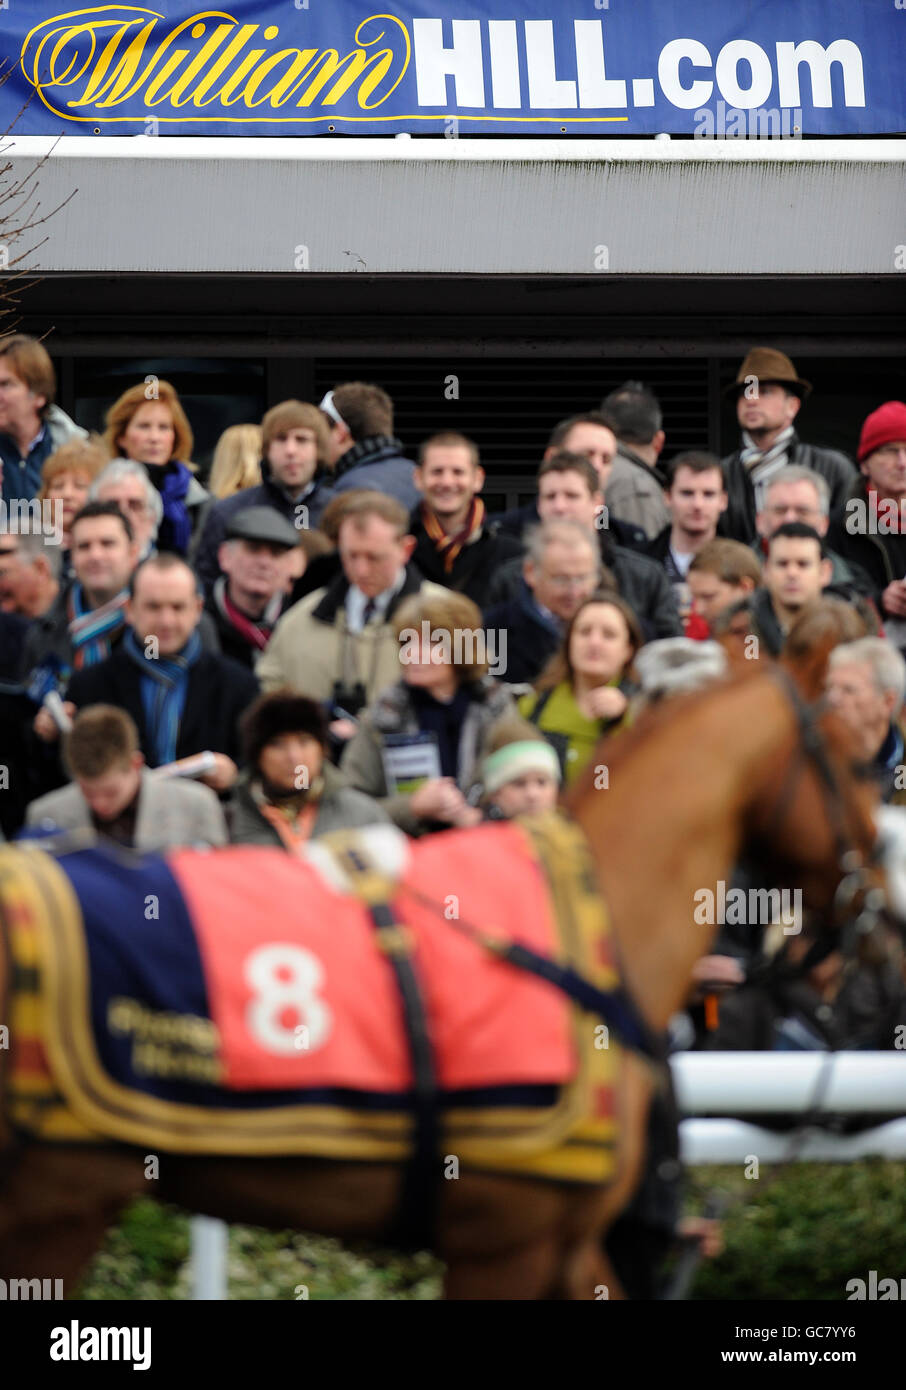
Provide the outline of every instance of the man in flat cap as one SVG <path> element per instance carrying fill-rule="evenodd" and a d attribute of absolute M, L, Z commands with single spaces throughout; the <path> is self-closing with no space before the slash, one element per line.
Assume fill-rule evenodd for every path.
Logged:
<path fill-rule="evenodd" d="M 737 417 L 742 431 L 742 447 L 722 460 L 730 502 L 718 530 L 734 539 L 751 545 L 757 538 L 756 513 L 763 509 L 763 488 L 780 469 L 792 465 L 808 468 L 824 477 L 829 485 L 832 509 L 843 500 L 856 475 L 852 462 L 842 453 L 802 442 L 793 425 L 804 399 L 812 392 L 811 383 L 800 379 L 792 362 L 786 355 L 773 348 L 761 347 L 750 350 L 727 393 L 736 396 Z"/>
<path fill-rule="evenodd" d="M 206 610 L 216 625 L 223 653 L 252 670 L 268 642 L 279 618 L 291 602 L 288 591 L 291 584 L 290 559 L 297 551 L 299 536 L 292 524 L 275 509 L 265 506 L 253 506 L 233 513 L 228 519 L 225 538 L 219 545 L 217 557 L 221 572 L 206 603 Z"/>

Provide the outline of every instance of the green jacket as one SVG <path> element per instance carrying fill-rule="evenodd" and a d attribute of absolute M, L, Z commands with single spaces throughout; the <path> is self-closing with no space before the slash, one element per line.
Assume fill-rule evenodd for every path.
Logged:
<path fill-rule="evenodd" d="M 606 734 L 612 733 L 629 723 L 629 706 L 620 718 L 607 720 L 587 718 L 580 710 L 569 682 L 562 682 L 550 691 L 541 693 L 532 692 L 521 697 L 518 703 L 519 712 L 542 732 L 559 754 L 565 785 L 572 784 L 590 761 L 601 738 Z M 614 680 L 607 683 L 619 687 L 620 681 Z"/>

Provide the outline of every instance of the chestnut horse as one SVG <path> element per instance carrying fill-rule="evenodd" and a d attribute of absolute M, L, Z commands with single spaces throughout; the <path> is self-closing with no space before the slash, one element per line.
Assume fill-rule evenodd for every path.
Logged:
<path fill-rule="evenodd" d="M 743 847 L 757 850 L 778 883 L 801 888 L 806 904 L 830 920 L 837 888 L 858 862 L 870 860 L 875 838 L 871 794 L 849 771 L 842 731 L 822 714 L 819 724 L 788 682 L 763 668 L 647 711 L 632 730 L 598 749 L 599 762 L 573 794 L 570 808 L 590 843 L 612 919 L 625 982 L 649 1028 L 660 1031 L 685 999 L 694 962 L 708 950 L 714 928 L 694 922 L 695 891 L 728 878 Z M 439 1182 L 436 1251 L 446 1264 L 445 1296 L 472 1299 L 596 1298 L 603 1284 L 617 1297 L 620 1287 L 602 1251 L 604 1232 L 632 1195 L 644 1161 L 644 1133 L 652 1076 L 648 1063 L 626 1049 L 619 1088 L 620 1161 L 617 1179 L 607 1189 L 463 1171 L 458 1181 Z M 0 1134 L 0 1277 L 61 1276 L 68 1291 L 124 1203 L 149 1189 L 138 1149 L 15 1143 L 8 1128 Z M 402 1170 L 398 1165 L 291 1158 L 166 1157 L 154 1195 L 222 1219 L 387 1243 L 398 1210 Z M 217 853 L 211 855 L 211 874 L 217 874 Z"/>

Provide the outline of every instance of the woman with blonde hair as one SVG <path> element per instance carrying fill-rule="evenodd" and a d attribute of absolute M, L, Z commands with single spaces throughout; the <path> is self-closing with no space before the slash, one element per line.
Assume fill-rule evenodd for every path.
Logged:
<path fill-rule="evenodd" d="M 62 444 L 45 461 L 42 467 L 40 488 L 37 494 L 37 501 L 59 503 L 61 522 L 63 551 L 68 552 L 70 548 L 69 533 L 73 518 L 87 501 L 90 487 L 109 461 L 98 435 L 89 438 L 73 438 Z"/>
<path fill-rule="evenodd" d="M 215 448 L 208 484 L 209 491 L 217 500 L 230 497 L 243 490 L 261 483 L 262 430 L 258 424 L 244 423 L 230 426 L 221 435 Z"/>
<path fill-rule="evenodd" d="M 210 497 L 194 476 L 195 465 L 190 462 L 194 443 L 192 431 L 175 388 L 167 381 L 153 377 L 126 390 L 106 413 L 104 441 L 111 458 L 119 457 L 131 459 L 144 465 L 149 477 L 161 496 L 164 513 L 157 539 L 158 550 L 186 554 L 201 508 Z"/>
<path fill-rule="evenodd" d="M 511 694 L 489 675 L 484 649 L 485 639 L 480 609 L 462 594 L 412 595 L 395 610 L 394 623 L 400 644 L 401 680 L 381 693 L 361 715 L 356 732 L 343 753 L 341 768 L 350 785 L 375 798 L 400 828 L 413 835 L 454 826 L 472 826 L 483 819 L 477 804 L 481 792 L 480 771 L 489 729 L 499 718 L 514 711 Z"/>

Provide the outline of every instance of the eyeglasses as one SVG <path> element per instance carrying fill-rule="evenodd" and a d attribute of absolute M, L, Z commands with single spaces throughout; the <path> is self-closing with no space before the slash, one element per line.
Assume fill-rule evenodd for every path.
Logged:
<path fill-rule="evenodd" d="M 319 409 L 330 417 L 336 424 L 345 426 L 346 424 L 339 412 L 334 403 L 334 393 L 331 389 L 324 396 L 319 404 Z"/>
<path fill-rule="evenodd" d="M 546 577 L 551 587 L 560 590 L 566 590 L 572 588 L 583 588 L 596 583 L 598 579 L 597 571 L 574 576 L 555 575 Z"/>
<path fill-rule="evenodd" d="M 890 444 L 881 447 L 875 452 L 879 455 L 891 461 L 902 455 L 906 456 L 906 444 Z"/>

